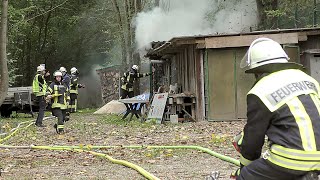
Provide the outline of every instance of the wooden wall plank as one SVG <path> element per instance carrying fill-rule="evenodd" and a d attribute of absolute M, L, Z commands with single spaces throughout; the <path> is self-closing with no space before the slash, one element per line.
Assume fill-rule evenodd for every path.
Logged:
<path fill-rule="evenodd" d="M 250 45 L 255 39 L 263 37 L 269 38 L 274 40 L 281 44 L 293 44 L 298 43 L 299 38 L 299 34 L 297 33 L 284 33 L 280 34 L 270 34 L 250 35 L 235 36 L 215 37 L 211 37 L 205 38 L 205 42 L 206 48 L 220 48 L 235 47 L 239 47 L 250 46 Z"/>

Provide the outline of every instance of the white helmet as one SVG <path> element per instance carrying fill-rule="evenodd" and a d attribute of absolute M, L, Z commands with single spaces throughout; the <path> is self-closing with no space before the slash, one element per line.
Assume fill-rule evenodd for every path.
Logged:
<path fill-rule="evenodd" d="M 268 38 L 259 38 L 254 41 L 251 44 L 246 54 L 243 58 L 240 64 L 241 69 L 242 68 L 247 68 L 246 73 L 250 73 L 261 72 L 265 71 L 266 65 L 270 66 L 269 67 L 273 66 L 273 67 L 282 65 L 288 66 L 289 64 L 292 65 L 301 67 L 302 66 L 296 63 L 290 63 L 288 62 L 289 58 L 288 56 L 282 48 L 280 44 L 273 40 Z"/>
<path fill-rule="evenodd" d="M 70 71 L 72 75 L 73 74 L 77 74 L 75 73 L 78 72 L 77 68 L 73 67 L 72 67 Z"/>
<path fill-rule="evenodd" d="M 62 72 L 67 72 L 66 68 L 64 67 L 60 67 L 59 71 Z"/>
<path fill-rule="evenodd" d="M 133 64 L 132 69 L 138 71 L 139 69 L 138 65 L 134 65 Z"/>
<path fill-rule="evenodd" d="M 62 73 L 59 71 L 55 71 L 53 75 L 54 77 L 61 76 L 62 78 Z"/>
<path fill-rule="evenodd" d="M 37 68 L 37 72 L 40 72 L 45 71 L 45 67 L 41 65 L 40 64 Z"/>

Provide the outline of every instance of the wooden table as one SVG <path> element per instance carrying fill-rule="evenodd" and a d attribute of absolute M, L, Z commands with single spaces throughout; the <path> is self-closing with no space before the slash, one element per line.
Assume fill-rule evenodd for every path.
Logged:
<path fill-rule="evenodd" d="M 131 121 L 134 114 L 137 118 L 139 118 L 143 115 L 141 115 L 141 110 L 144 105 L 150 101 L 144 100 L 128 99 L 121 99 L 117 101 L 124 103 L 127 109 L 126 112 L 122 118 L 123 119 L 125 119 L 131 112 L 131 115 L 129 121 Z M 140 107 L 137 107 L 138 106 Z"/>

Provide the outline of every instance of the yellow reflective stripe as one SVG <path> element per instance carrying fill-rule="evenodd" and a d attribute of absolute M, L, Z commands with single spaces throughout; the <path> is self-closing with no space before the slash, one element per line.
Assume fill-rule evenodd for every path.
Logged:
<path fill-rule="evenodd" d="M 53 103 L 52 106 L 52 108 L 61 108 L 62 106 L 62 104 L 57 103 Z"/>
<path fill-rule="evenodd" d="M 320 102 L 319 97 L 313 94 L 310 94 L 311 97 L 318 111 L 320 117 Z"/>
<path fill-rule="evenodd" d="M 53 91 L 51 87 L 48 87 L 49 92 L 52 93 Z"/>
<path fill-rule="evenodd" d="M 320 162 L 320 151 L 308 151 L 298 150 L 294 149 L 286 148 L 282 146 L 274 144 L 274 145 L 271 146 L 271 152 L 278 155 L 292 159 L 299 160 L 319 160 Z"/>
<path fill-rule="evenodd" d="M 58 86 L 56 85 L 54 85 L 54 94 L 55 96 L 59 96 Z"/>
<path fill-rule="evenodd" d="M 73 93 L 78 94 L 78 90 L 70 90 L 70 93 Z"/>
<path fill-rule="evenodd" d="M 129 74 L 126 78 L 127 80 L 125 81 L 129 82 L 131 75 Z"/>
<path fill-rule="evenodd" d="M 240 156 L 240 163 L 244 165 L 245 166 L 249 165 L 252 161 L 249 160 L 245 158 L 241 155 Z"/>
<path fill-rule="evenodd" d="M 64 129 L 64 125 L 59 125 L 58 124 L 57 129 Z"/>
<path fill-rule="evenodd" d="M 53 94 L 54 98 L 54 102 L 52 106 L 53 108 L 58 107 L 60 108 L 61 106 L 62 105 L 58 103 L 58 95 L 59 97 L 58 86 L 56 85 L 54 85 L 54 93 Z"/>
<path fill-rule="evenodd" d="M 241 133 L 241 137 L 239 141 L 238 140 L 238 145 L 241 145 L 243 140 L 244 134 L 243 130 Z"/>
<path fill-rule="evenodd" d="M 320 161 L 304 161 L 288 159 L 280 156 L 273 153 L 270 153 L 270 156 L 266 159 L 272 163 L 285 168 L 294 170 L 307 171 L 320 170 Z"/>
<path fill-rule="evenodd" d="M 314 133 L 311 120 L 304 107 L 300 100 L 296 97 L 288 102 L 287 103 L 290 109 L 290 110 L 294 117 L 298 125 L 302 142 L 302 147 L 303 145 L 304 150 L 309 151 L 316 151 L 316 144 L 315 140 Z"/>

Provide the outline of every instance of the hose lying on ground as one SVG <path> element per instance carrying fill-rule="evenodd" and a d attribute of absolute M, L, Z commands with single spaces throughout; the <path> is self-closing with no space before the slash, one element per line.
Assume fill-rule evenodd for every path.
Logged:
<path fill-rule="evenodd" d="M 87 152 L 97 156 L 103 157 L 109 160 L 114 163 L 126 166 L 136 170 L 145 177 L 149 179 L 154 179 L 158 180 L 158 178 L 146 171 L 142 168 L 132 163 L 122 160 L 113 159 L 112 157 L 105 154 L 92 151 L 89 150 L 94 149 L 99 149 L 122 148 L 143 149 L 189 149 L 201 151 L 211 155 L 224 161 L 240 166 L 240 162 L 235 159 L 218 153 L 206 148 L 199 146 L 144 146 L 140 145 L 132 146 L 93 146 L 89 145 L 85 146 L 33 146 L 35 145 L 27 146 L 16 146 L 2 145 L 1 142 L 5 141 L 11 137 L 20 129 L 24 129 L 29 127 L 35 123 L 33 122 L 24 127 L 19 127 L 23 124 L 27 123 L 32 121 L 27 121 L 21 123 L 15 128 L 10 131 L 12 133 L 0 140 L 0 148 L 13 149 L 32 149 L 55 150 L 66 150 L 80 152 Z M 50 119 L 55 117 L 48 117 L 45 119 Z"/>
<path fill-rule="evenodd" d="M 84 152 L 89 153 L 96 156 L 103 157 L 107 159 L 113 163 L 118 164 L 134 169 L 146 178 L 150 180 L 159 180 L 159 178 L 148 172 L 146 170 L 139 166 L 134 164 L 127 161 L 115 159 L 110 156 L 105 154 L 87 150 L 82 149 L 78 148 L 72 148 L 73 146 L 67 147 L 69 146 L 33 146 L 35 145 L 27 146 L 14 146 L 4 145 L 0 145 L 0 148 L 13 149 L 28 149 L 47 150 L 63 150 L 79 152 Z"/>
<path fill-rule="evenodd" d="M 199 146 L 144 146 L 140 145 L 126 146 L 97 146 L 87 145 L 85 146 L 31 146 L 35 149 L 40 149 L 44 147 L 49 147 L 51 148 L 63 150 L 64 148 L 79 149 L 91 150 L 94 149 L 111 149 L 122 148 L 141 149 L 189 149 L 201 151 L 227 162 L 231 163 L 237 166 L 240 166 L 240 161 L 213 151 L 207 148 L 206 148 Z M 4 148 L 9 146 L 0 146 L 0 148 Z"/>
<path fill-rule="evenodd" d="M 13 135 L 21 129 L 25 129 L 29 127 L 34 124 L 34 120 L 29 120 L 31 121 L 25 121 L 18 124 L 18 126 L 12 129 L 7 133 L 0 134 L 3 135 L 3 134 L 5 135 L 9 133 L 10 133 L 9 135 L 1 139 L 0 140 L 0 144 L 5 141 L 12 137 Z M 45 117 L 43 120 L 43 121 L 48 120 L 56 117 L 53 116 L 49 116 L 51 117 Z M 29 123 L 28 125 L 24 127 L 19 127 L 23 124 L 27 124 L 25 123 Z"/>
<path fill-rule="evenodd" d="M 24 124 L 34 121 L 32 120 L 28 121 L 25 121 L 18 124 L 17 127 L 16 127 L 12 129 L 8 132 L 4 133 L 1 133 L 0 136 L 2 136 L 7 135 L 7 134 L 12 132 L 19 128 L 20 128 L 21 125 Z"/>

